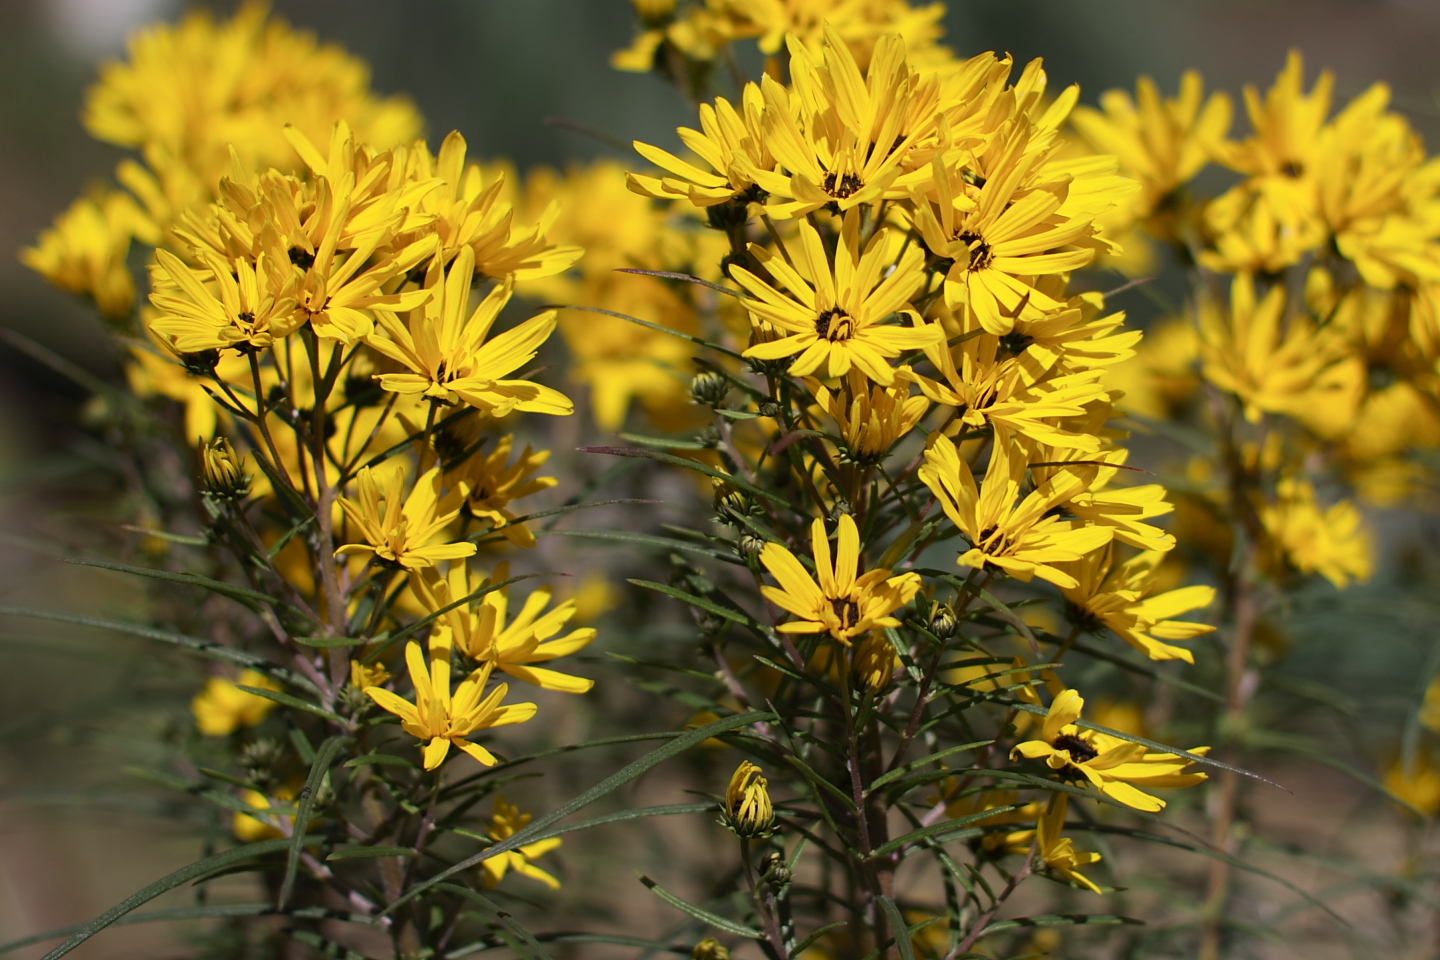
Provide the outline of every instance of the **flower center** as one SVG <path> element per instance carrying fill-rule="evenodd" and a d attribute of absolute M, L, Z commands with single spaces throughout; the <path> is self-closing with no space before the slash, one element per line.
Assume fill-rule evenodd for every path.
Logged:
<path fill-rule="evenodd" d="M 1280 172 L 1285 176 L 1294 179 L 1301 177 L 1304 171 L 1303 165 L 1295 161 L 1287 161 L 1280 167 Z"/>
<path fill-rule="evenodd" d="M 819 315 L 815 322 L 815 328 L 818 335 L 831 342 L 849 340 L 854 334 L 854 320 L 839 307 L 832 307 Z"/>
<path fill-rule="evenodd" d="M 830 195 L 838 199 L 846 199 L 858 191 L 862 185 L 860 179 L 853 174 L 846 174 L 838 178 L 834 172 L 827 174 L 823 183 L 823 189 Z"/>
<path fill-rule="evenodd" d="M 1078 765 L 1093 759 L 1098 756 L 1098 751 L 1089 742 L 1074 734 L 1061 734 L 1052 741 L 1052 745 L 1055 749 L 1068 751 L 1073 765 Z"/>
<path fill-rule="evenodd" d="M 957 239 L 969 246 L 969 259 L 968 270 L 973 271 L 980 270 L 989 267 L 993 259 L 992 247 L 978 234 L 971 232 L 965 232 L 958 235 Z"/>
<path fill-rule="evenodd" d="M 832 610 L 840 621 L 841 629 L 849 629 L 855 626 L 860 620 L 860 614 L 857 602 L 853 599 L 848 598 L 835 598 L 831 600 Z"/>
<path fill-rule="evenodd" d="M 308 271 L 313 266 L 315 259 L 315 255 L 301 248 L 297 247 L 293 247 L 288 250 L 288 255 L 292 264 Z"/>
<path fill-rule="evenodd" d="M 242 325 L 249 326 L 253 326 L 255 319 L 254 313 L 250 311 L 243 311 L 237 314 L 237 319 Z"/>

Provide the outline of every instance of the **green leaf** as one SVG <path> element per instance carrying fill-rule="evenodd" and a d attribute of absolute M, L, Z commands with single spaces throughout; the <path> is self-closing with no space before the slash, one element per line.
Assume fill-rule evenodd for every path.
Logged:
<path fill-rule="evenodd" d="M 641 875 L 640 882 L 666 902 L 708 925 L 733 935 L 758 940 L 763 938 L 762 932 L 727 919 L 688 902 L 666 890 L 648 876 Z"/>
<path fill-rule="evenodd" d="M 59 612 L 0 605 L 0 615 L 33 618 L 123 633 L 163 642 L 194 651 L 208 657 L 248 667 L 298 686 L 312 688 L 311 683 L 288 669 L 272 663 L 256 655 L 200 639 L 137 624 Z"/>
<path fill-rule="evenodd" d="M 306 832 L 317 794 L 338 750 L 348 740 L 348 736 L 338 735 L 329 738 L 322 744 L 313 762 L 304 787 L 300 792 L 298 805 L 292 835 L 288 842 L 289 848 L 284 877 L 277 900 L 277 906 L 283 908 L 289 900 L 297 874 L 300 854 L 305 842 Z"/>
<path fill-rule="evenodd" d="M 978 822 L 1021 809 L 1025 804 L 1012 804 L 999 806 L 957 818 L 923 827 L 889 841 L 873 851 L 871 855 L 872 859 L 880 857 L 904 846 L 923 840 L 935 840 L 947 834 L 961 832 Z"/>
<path fill-rule="evenodd" d="M 338 715 L 319 706 L 293 696 L 265 688 L 254 687 L 240 684 L 236 684 L 236 688 L 250 694 L 287 706 L 322 717 L 333 722 L 343 725 L 347 722 Z"/>
<path fill-rule="evenodd" d="M 493 915 L 512 933 L 521 939 L 528 948 L 529 955 L 537 960 L 551 960 L 550 956 L 533 935 L 515 920 L 513 916 L 489 899 L 476 891 L 469 888 L 453 884 L 443 884 L 441 888 L 450 892 L 456 893 L 476 903 Z"/>
<path fill-rule="evenodd" d="M 889 783 L 922 766 L 937 762 L 947 756 L 995 743 L 995 740 L 980 740 L 956 746 L 922 757 L 903 766 L 890 771 L 875 780 L 871 783 L 869 793 Z"/>
<path fill-rule="evenodd" d="M 650 534 L 627 531 L 588 529 L 576 529 L 572 530 L 544 530 L 535 532 L 536 537 L 561 536 L 631 543 L 662 549 L 681 550 L 737 565 L 743 565 L 743 561 L 732 554 L 728 554 L 704 545 Z"/>
<path fill-rule="evenodd" d="M 674 739 L 624 767 L 558 809 L 534 820 L 527 826 L 504 840 L 419 883 L 387 907 L 384 913 L 388 914 L 432 886 L 469 869 L 489 858 L 532 842 L 553 824 L 617 789 L 654 767 L 718 734 L 756 723 L 776 719 L 770 711 L 752 711 L 725 718 L 683 734 L 670 734 Z"/>
<path fill-rule="evenodd" d="M 818 928 L 798 943 L 791 952 L 792 957 L 799 957 L 825 934 L 831 930 L 848 925 L 846 921 L 834 921 Z"/>
<path fill-rule="evenodd" d="M 696 451 L 710 449 L 713 445 L 697 441 L 674 438 L 659 438 L 622 432 L 618 434 L 622 439 L 647 447 L 664 450 L 671 449 L 691 450 Z"/>
<path fill-rule="evenodd" d="M 693 948 L 689 945 L 667 944 L 660 941 L 616 934 L 574 933 L 549 933 L 536 935 L 536 940 L 545 943 L 589 943 L 640 948 L 651 953 L 666 952 L 689 958 Z M 506 945 L 499 937 L 492 935 L 456 948 L 444 954 L 444 960 L 457 960 Z"/>
<path fill-rule="evenodd" d="M 112 925 L 119 926 L 192 919 L 223 918 L 234 918 L 269 915 L 276 912 L 272 903 L 253 903 L 249 904 L 223 904 L 169 909 L 130 914 L 115 921 Z M 67 937 L 83 929 L 86 924 L 77 924 L 33 935 L 23 939 L 0 945 L 1 954 L 52 939 Z"/>
<path fill-rule="evenodd" d="M 94 567 L 148 578 L 194 586 L 246 603 L 256 602 L 280 606 L 280 601 L 260 592 L 198 575 L 172 572 L 102 560 L 75 558 L 63 558 L 62 562 L 75 565 Z"/>
<path fill-rule="evenodd" d="M 659 271 L 636 268 L 616 268 L 614 272 L 620 272 L 682 281 L 706 287 L 722 294 L 742 300 L 754 300 L 755 298 L 747 292 L 734 289 L 684 273 L 669 271 Z"/>
<path fill-rule="evenodd" d="M 334 848 L 326 858 L 327 861 L 362 858 L 405 857 L 418 855 L 416 850 L 406 847 L 386 846 L 342 845 Z"/>
<path fill-rule="evenodd" d="M 382 765 L 403 766 L 415 770 L 421 769 L 417 764 L 396 755 L 376 753 L 372 753 L 364 756 L 354 758 L 345 762 L 343 766 L 347 768 L 353 768 L 361 766 L 375 764 Z"/>
<path fill-rule="evenodd" d="M 622 319 L 640 326 L 655 330 L 718 352 L 738 360 L 743 359 L 740 354 L 722 346 L 664 326 L 639 319 L 625 314 L 596 307 L 552 304 L 541 309 L 574 310 L 597 313 Z"/>
<path fill-rule="evenodd" d="M 647 589 L 653 590 L 712 613 L 723 618 L 746 626 L 763 633 L 764 627 L 743 611 L 721 605 L 670 586 L 656 582 L 637 579 L 627 579 L 628 583 Z"/>
<path fill-rule="evenodd" d="M 1008 919 L 994 922 L 986 926 L 977 939 L 1008 930 L 1023 928 L 1087 925 L 1130 925 L 1143 926 L 1146 922 L 1134 918 L 1110 914 L 1050 914 Z"/>
<path fill-rule="evenodd" d="M 728 474 L 697 461 L 674 456 L 657 451 L 641 448 L 631 448 L 606 446 L 576 448 L 580 452 L 649 459 L 690 470 L 724 481 L 737 488 L 764 498 L 785 509 L 793 509 L 785 500 L 750 483 L 738 475 Z"/>
<path fill-rule="evenodd" d="M 910 935 L 910 929 L 904 920 L 895 902 L 889 896 L 879 895 L 878 900 L 889 921 L 894 934 L 894 941 L 900 955 L 901 960 L 916 960 Z"/>
<path fill-rule="evenodd" d="M 175 888 L 253 859 L 283 850 L 290 844 L 290 839 L 278 838 L 244 845 L 204 859 L 178 870 L 147 886 L 88 923 L 80 926 L 75 933 L 53 950 L 46 954 L 42 960 L 58 960 L 103 929 L 115 923 L 138 907 Z"/>
<path fill-rule="evenodd" d="M 290 638 L 296 643 L 305 646 L 317 648 L 336 648 L 360 645 L 366 642 L 363 638 L 341 637 L 321 637 L 295 636 Z"/>

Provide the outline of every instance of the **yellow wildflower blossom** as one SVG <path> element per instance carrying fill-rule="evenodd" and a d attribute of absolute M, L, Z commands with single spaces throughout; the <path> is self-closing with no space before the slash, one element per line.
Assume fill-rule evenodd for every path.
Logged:
<path fill-rule="evenodd" d="M 191 710 L 200 733 L 209 736 L 226 736 L 243 727 L 258 725 L 277 705 L 275 701 L 238 689 L 241 685 L 275 691 L 281 691 L 280 684 L 255 670 L 243 670 L 236 683 L 220 677 L 210 677 L 201 692 L 194 697 L 191 703 Z"/>
<path fill-rule="evenodd" d="M 758 299 L 744 302 L 754 319 L 771 324 L 788 335 L 780 339 L 751 345 L 742 355 L 761 360 L 776 360 L 800 354 L 789 366 L 789 374 L 800 378 L 817 372 L 826 377 L 844 377 L 854 366 L 876 383 L 889 386 L 895 375 L 887 360 L 940 339 L 940 327 L 926 324 L 906 304 L 922 281 L 922 252 L 912 244 L 895 264 L 887 230 L 878 231 L 861 253 L 858 215 L 852 212 L 845 218 L 833 265 L 817 232 L 808 222 L 800 222 L 794 267 L 772 252 L 753 244 L 751 250 L 763 266 L 790 292 L 787 296 L 740 266 L 732 269 L 735 279 Z M 886 325 L 881 322 L 896 312 L 908 313 L 913 323 L 910 327 Z"/>
<path fill-rule="evenodd" d="M 237 840 L 246 843 L 288 836 L 293 829 L 295 819 L 292 790 L 283 787 L 276 790 L 273 796 L 268 796 L 260 791 L 247 789 L 240 793 L 239 799 L 252 813 L 235 812 L 232 816 L 232 830 Z"/>
<path fill-rule="evenodd" d="M 809 383 L 817 403 L 835 422 L 846 458 L 856 463 L 873 464 L 883 460 L 897 440 L 908 434 L 924 416 L 930 405 L 926 396 L 910 394 L 913 377 L 901 370 L 889 386 L 872 385 L 855 369 L 848 374 L 843 390 L 832 393 L 816 380 Z"/>
<path fill-rule="evenodd" d="M 545 614 L 553 592 L 546 586 L 532 592 L 508 624 L 508 586 L 491 592 L 442 614 L 429 639 L 431 650 L 454 649 L 470 659 L 542 688 L 572 693 L 583 693 L 594 687 L 592 681 L 534 665 L 576 652 L 592 642 L 598 631 L 589 627 L 573 630 L 563 636 L 556 636 L 575 614 L 575 602 L 566 600 Z M 456 564 L 444 578 L 433 572 L 416 581 L 415 591 L 430 611 L 439 610 L 478 591 L 484 584 L 474 579 L 467 565 Z M 486 583 L 500 583 L 510 578 L 509 563 L 501 562 Z"/>
<path fill-rule="evenodd" d="M 1397 758 L 1385 769 L 1383 781 L 1385 789 L 1429 817 L 1433 817 L 1440 813 L 1440 766 L 1428 750 L 1423 750 L 1417 754 L 1411 767 L 1407 769 L 1401 758 Z"/>
<path fill-rule="evenodd" d="M 1143 811 L 1156 812 L 1164 808 L 1165 802 L 1139 789 L 1136 784 L 1151 788 L 1191 786 L 1206 779 L 1205 773 L 1184 773 L 1193 762 L 1175 754 L 1152 752 L 1142 745 L 1090 730 L 1082 730 L 1074 723 L 1080 716 L 1085 701 L 1074 689 L 1066 689 L 1054 698 L 1045 719 L 1040 739 L 1022 742 L 1012 750 L 1012 758 L 1044 759 L 1051 769 L 1083 776 L 1098 790 L 1116 801 Z M 1200 755 L 1207 754 L 1209 747 L 1197 747 L 1188 752 Z"/>
<path fill-rule="evenodd" d="M 1061 836 L 1068 807 L 1068 795 L 1056 792 L 1051 797 L 1045 813 L 1040 817 L 1037 827 L 1037 851 L 1047 867 L 1056 873 L 1098 894 L 1103 893 L 1093 882 L 1078 872 L 1078 868 L 1100 861 L 1101 855 L 1094 852 L 1081 852 L 1074 849 L 1072 840 Z"/>
<path fill-rule="evenodd" d="M 159 313 L 149 321 L 149 327 L 168 341 L 178 353 L 192 353 L 214 349 L 264 349 L 294 331 L 305 319 L 296 312 L 297 298 L 291 286 L 291 265 L 287 262 L 275 270 L 263 252 L 253 264 L 242 258 L 225 263 L 209 251 L 200 251 L 205 280 L 168 250 L 156 249 L 156 267 L 151 271 L 154 290 L 149 298 Z"/>
<path fill-rule="evenodd" d="M 135 300 L 134 280 L 125 262 L 132 238 L 142 228 L 140 210 L 131 197 L 120 192 L 107 192 L 97 196 L 78 199 L 54 220 L 53 226 L 42 232 L 35 246 L 22 249 L 20 256 L 22 262 L 59 288 L 91 297 L 99 310 L 106 318 L 117 319 L 129 316 Z"/>
<path fill-rule="evenodd" d="M 741 203 L 760 198 L 760 190 L 755 181 L 756 172 L 773 170 L 776 162 L 770 153 L 769 142 L 761 128 L 763 105 L 760 89 L 752 83 L 743 88 L 740 111 L 723 97 L 717 97 L 713 104 L 701 104 L 698 111 L 702 130 L 683 127 L 676 129 L 680 139 L 711 171 L 706 170 L 661 149 L 636 140 L 633 144 L 636 151 L 667 174 L 659 177 L 630 173 L 626 175 L 629 188 L 640 195 L 660 199 L 687 199 L 696 207 L 709 207 L 735 200 Z"/>
<path fill-rule="evenodd" d="M 440 498 L 440 469 L 433 468 L 419 478 L 408 496 L 403 496 L 405 469 L 401 463 L 392 468 L 362 468 L 357 475 L 357 500 L 338 498 L 339 506 L 366 542 L 347 544 L 336 550 L 336 556 L 372 554 L 382 560 L 396 563 L 408 570 L 427 568 L 440 561 L 460 559 L 474 555 L 477 549 L 473 542 L 434 543 L 444 537 L 447 526 L 460 515 L 459 497 L 453 494 Z"/>
<path fill-rule="evenodd" d="M 1214 602 L 1215 590 L 1207 585 L 1195 585 L 1157 593 L 1153 593 L 1156 570 L 1165 555 L 1157 550 L 1144 553 L 1113 567 L 1111 550 L 1100 550 L 1062 568 L 1075 576 L 1076 586 L 1062 589 L 1063 596 L 1073 605 L 1072 619 L 1085 629 L 1108 628 L 1127 643 L 1153 660 L 1181 660 L 1194 664 L 1193 653 L 1164 641 L 1182 641 L 1215 631 L 1215 626 L 1173 619 L 1184 613 L 1204 608 Z"/>
<path fill-rule="evenodd" d="M 415 696 L 414 704 L 379 686 L 365 687 L 364 692 L 382 708 L 400 718 L 403 730 L 422 742 L 424 769 L 433 771 L 442 763 L 453 745 L 486 766 L 492 766 L 498 761 L 486 748 L 465 738 L 480 730 L 526 722 L 534 716 L 537 708 L 534 703 L 500 704 L 509 688 L 502 682 L 486 695 L 485 690 L 492 668 L 486 664 L 472 672 L 451 695 L 451 669 L 448 656 L 430 657 L 427 670 L 426 658 L 418 643 L 411 641 L 406 646 L 406 661 Z"/>
<path fill-rule="evenodd" d="M 779 543 L 767 543 L 758 557 L 780 586 L 762 586 L 762 594 L 775 605 L 801 619 L 782 624 L 776 629 L 786 633 L 828 633 L 836 640 L 847 645 L 856 637 L 880 627 L 898 627 L 900 622 L 889 614 L 912 599 L 920 588 L 920 577 L 913 572 L 892 576 L 890 569 L 874 569 L 857 576 L 860 557 L 859 532 L 852 517 L 842 514 L 837 525 L 837 544 L 833 563 L 824 521 L 816 517 L 811 526 L 812 555 L 819 580 L 818 585 L 794 554 Z"/>
<path fill-rule="evenodd" d="M 1025 582 L 1037 576 L 1063 588 L 1076 586 L 1075 578 L 1055 564 L 1078 560 L 1107 543 L 1113 535 L 1109 527 L 1062 519 L 1050 512 L 1053 507 L 1068 500 L 1086 487 L 1094 468 L 1081 467 L 1059 470 L 1021 500 L 1020 487 L 1027 466 L 1010 443 L 995 444 L 983 484 L 977 486 L 969 464 L 961 458 L 954 443 L 942 435 L 933 435 L 918 475 L 939 501 L 947 516 L 971 543 L 971 548 L 956 559 L 959 566 L 981 568 L 991 565 Z"/>
<path fill-rule="evenodd" d="M 534 536 L 524 523 L 514 523 L 518 515 L 509 508 L 513 501 L 553 487 L 559 482 L 555 477 L 532 476 L 550 458 L 550 450 L 534 451 L 528 443 L 514 462 L 509 462 L 514 438 L 507 434 L 498 440 L 491 451 L 478 450 L 458 466 L 448 472 L 465 492 L 465 505 L 471 515 L 489 521 L 493 529 L 501 531 L 512 545 L 523 548 L 534 547 Z"/>
<path fill-rule="evenodd" d="M 1302 573 L 1319 573 L 1342 590 L 1353 581 L 1365 581 L 1370 577 L 1373 561 L 1373 547 L 1369 532 L 1358 509 L 1352 501 L 1343 498 L 1325 510 L 1317 503 L 1313 484 L 1287 477 L 1279 482 L 1275 499 L 1264 502 L 1258 509 L 1260 521 L 1287 562 Z"/>
<path fill-rule="evenodd" d="M 1427 686 L 1422 704 L 1417 717 L 1420 724 L 1435 733 L 1440 733 L 1440 676 L 1436 676 Z"/>
<path fill-rule="evenodd" d="M 482 861 L 487 887 L 497 884 L 512 867 L 517 873 L 542 882 L 551 889 L 559 889 L 560 883 L 555 877 L 534 865 L 533 861 L 562 844 L 561 838 L 554 837 L 534 842 L 488 858 Z M 520 813 L 518 806 L 506 802 L 498 792 L 494 800 L 490 827 L 487 832 L 489 837 L 496 842 L 504 841 L 526 826 L 532 818 L 530 813 Z"/>
<path fill-rule="evenodd" d="M 448 403 L 463 402 L 496 418 L 516 411 L 566 415 L 574 411 L 568 398 L 551 388 L 525 380 L 503 379 L 507 375 L 531 360 L 555 327 L 555 312 L 543 313 L 486 342 L 491 327 L 512 294 L 508 283 L 496 287 L 468 317 L 469 292 L 475 269 L 474 254 L 467 245 L 447 268 L 439 255 L 432 260 L 426 276 L 426 288 L 433 293 L 423 305 L 411 310 L 407 325 L 386 309 L 375 312 L 384 336 L 367 336 L 367 345 L 408 368 L 409 372 L 379 374 L 376 378 L 383 389 L 405 395 L 421 394 L 433 400 Z"/>
<path fill-rule="evenodd" d="M 774 825 L 774 813 L 766 778 L 760 775 L 761 769 L 750 761 L 742 761 L 733 773 L 726 790 L 722 810 L 722 823 L 742 839 L 752 839 L 771 835 Z"/>
<path fill-rule="evenodd" d="M 379 663 L 365 664 L 357 660 L 352 660 L 350 664 L 350 685 L 362 690 L 372 686 L 381 686 L 390 680 L 391 675 L 384 665 Z"/>

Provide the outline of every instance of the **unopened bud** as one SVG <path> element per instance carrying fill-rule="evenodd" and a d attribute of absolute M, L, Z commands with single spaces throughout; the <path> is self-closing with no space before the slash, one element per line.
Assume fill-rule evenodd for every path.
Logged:
<path fill-rule="evenodd" d="M 950 639 L 955 635 L 958 625 L 958 620 L 952 607 L 946 604 L 936 604 L 932 609 L 929 627 L 930 632 L 942 641 Z"/>
<path fill-rule="evenodd" d="M 696 944 L 692 952 L 692 960 L 731 960 L 731 954 L 729 950 L 713 938 L 708 938 Z"/>
<path fill-rule="evenodd" d="M 721 436 L 717 427 L 711 424 L 698 431 L 695 437 L 696 442 L 701 444 L 708 449 L 713 449 L 719 446 L 721 440 Z"/>
<path fill-rule="evenodd" d="M 739 551 L 748 566 L 754 567 L 758 560 L 759 556 L 765 545 L 766 541 L 762 538 L 746 530 L 739 538 Z"/>
<path fill-rule="evenodd" d="M 895 647 L 882 635 L 872 632 L 854 648 L 852 668 L 857 679 L 870 693 L 878 693 L 890 685 L 901 662 Z"/>
<path fill-rule="evenodd" d="M 726 790 L 722 823 L 742 839 L 752 839 L 771 835 L 774 824 L 774 814 L 766 779 L 760 775 L 760 767 L 744 760 L 736 769 L 730 780 Z"/>
<path fill-rule="evenodd" d="M 792 879 L 792 872 L 784 857 L 779 852 L 772 852 L 765 858 L 765 869 L 762 877 L 777 889 L 788 885 Z"/>
<path fill-rule="evenodd" d="M 202 479 L 204 492 L 211 497 L 220 500 L 231 500 L 243 498 L 249 492 L 250 478 L 243 470 L 243 458 L 236 454 L 227 439 L 222 437 L 203 445 L 201 452 Z"/>
<path fill-rule="evenodd" d="M 695 403 L 717 409 L 724 401 L 730 390 L 731 385 L 723 375 L 714 371 L 704 371 L 694 376 L 689 389 L 690 396 Z"/>

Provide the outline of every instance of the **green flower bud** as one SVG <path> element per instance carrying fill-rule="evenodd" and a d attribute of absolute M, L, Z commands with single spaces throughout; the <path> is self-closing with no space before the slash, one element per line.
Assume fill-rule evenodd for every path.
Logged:
<path fill-rule="evenodd" d="M 242 498 L 248 494 L 250 486 L 250 478 L 243 470 L 243 457 L 237 455 L 227 440 L 221 437 L 203 446 L 201 452 L 202 480 L 204 492 L 210 497 L 220 500 L 232 500 Z"/>
<path fill-rule="evenodd" d="M 744 760 L 736 769 L 727 787 L 721 823 L 742 839 L 751 839 L 768 836 L 773 832 L 774 814 L 766 779 L 760 775 L 760 767 Z"/>

